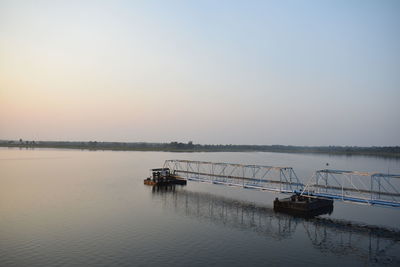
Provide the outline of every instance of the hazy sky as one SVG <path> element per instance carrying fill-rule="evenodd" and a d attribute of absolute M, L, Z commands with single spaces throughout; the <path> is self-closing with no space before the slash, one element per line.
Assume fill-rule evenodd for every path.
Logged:
<path fill-rule="evenodd" d="M 163 142 L 191 140 L 196 143 L 247 144 L 339 145 L 400 145 L 400 1 L 377 0 L 311 1 L 90 1 L 0 1 L 0 139 L 130 141 L 148 141 Z"/>

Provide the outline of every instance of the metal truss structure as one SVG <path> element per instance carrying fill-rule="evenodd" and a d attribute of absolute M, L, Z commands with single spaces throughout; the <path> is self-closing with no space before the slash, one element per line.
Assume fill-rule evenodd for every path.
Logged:
<path fill-rule="evenodd" d="M 400 207 L 400 175 L 351 171 L 325 169 L 316 171 L 306 185 L 300 181 L 292 167 L 279 167 L 260 165 L 249 165 L 230 163 L 220 163 L 201 161 L 179 160 L 166 160 L 164 164 L 164 168 L 168 168 L 176 174 L 189 180 L 247 188 L 264 190 L 282 193 L 296 193 L 311 197 L 321 197 L 350 202 L 395 207 Z"/>
<path fill-rule="evenodd" d="M 347 201 L 355 203 L 363 203 L 373 205 L 380 205 L 396 207 L 400 207 L 400 193 L 398 189 L 400 186 L 400 175 L 350 171 L 324 169 L 316 171 L 304 188 L 301 193 L 305 195 L 320 197 L 324 197 L 337 200 Z"/>
<path fill-rule="evenodd" d="M 292 167 L 279 167 L 259 165 L 248 165 L 229 163 L 219 163 L 200 161 L 178 160 L 166 160 L 164 164 L 164 168 L 169 168 L 177 174 L 190 180 L 241 187 L 245 188 L 265 190 L 286 193 L 293 193 L 294 191 L 301 190 L 304 185 L 300 182 Z"/>

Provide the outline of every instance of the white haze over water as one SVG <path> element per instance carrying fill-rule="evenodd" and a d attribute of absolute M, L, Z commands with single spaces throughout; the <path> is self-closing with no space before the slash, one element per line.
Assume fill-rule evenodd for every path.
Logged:
<path fill-rule="evenodd" d="M 400 1 L 152 1 L 0 1 L 0 139 L 131 141 L 146 141 L 163 142 L 192 140 L 196 143 L 326 145 L 400 145 L 400 140 L 400 72 L 400 34 Z"/>

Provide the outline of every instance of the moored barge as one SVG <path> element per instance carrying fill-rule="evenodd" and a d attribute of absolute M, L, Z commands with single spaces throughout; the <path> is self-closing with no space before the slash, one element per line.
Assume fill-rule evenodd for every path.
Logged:
<path fill-rule="evenodd" d="M 319 198 L 306 196 L 298 194 L 295 194 L 288 198 L 280 199 L 276 198 L 274 202 L 274 210 L 279 212 L 283 212 L 295 214 L 305 216 L 316 216 L 328 213 L 332 213 L 333 209 L 333 200 L 324 198 Z"/>
<path fill-rule="evenodd" d="M 155 168 L 157 169 L 152 169 L 150 170 L 151 174 L 152 175 L 144 180 L 144 184 L 153 186 L 174 185 L 186 185 L 187 183 L 186 179 L 184 179 L 173 173 L 172 174 L 169 168 Z"/>

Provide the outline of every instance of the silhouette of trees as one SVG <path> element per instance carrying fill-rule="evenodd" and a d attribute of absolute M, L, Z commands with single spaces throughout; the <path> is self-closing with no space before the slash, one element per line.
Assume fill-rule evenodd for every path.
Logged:
<path fill-rule="evenodd" d="M 231 144 L 225 145 L 220 144 L 216 145 L 208 144 L 194 144 L 192 140 L 186 143 L 174 141 L 167 143 L 125 142 L 105 142 L 91 141 L 87 142 L 53 141 L 25 141 L 19 138 L 19 141 L 6 140 L 0 141 L 0 146 L 7 147 L 31 147 L 62 148 L 100 150 L 124 150 L 147 151 L 161 151 L 192 152 L 217 152 L 221 151 L 232 152 L 253 151 L 268 152 L 299 153 L 319 153 L 332 154 L 355 155 L 370 155 L 377 156 L 400 157 L 400 146 L 376 147 L 377 146 L 368 147 L 346 146 L 295 146 L 273 145 L 235 145 Z"/>

